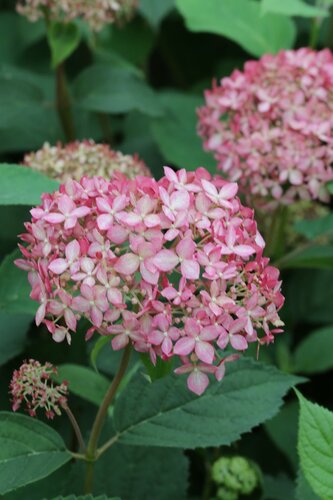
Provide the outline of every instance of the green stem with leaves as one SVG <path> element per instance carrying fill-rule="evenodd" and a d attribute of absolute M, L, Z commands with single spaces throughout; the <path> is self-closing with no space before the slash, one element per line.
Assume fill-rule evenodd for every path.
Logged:
<path fill-rule="evenodd" d="M 118 370 L 109 388 L 99 409 L 94 422 L 85 455 L 85 459 L 87 463 L 85 483 L 85 494 L 89 494 L 92 493 L 93 485 L 94 463 L 98 457 L 97 452 L 98 443 L 100 436 L 107 414 L 109 408 L 116 394 L 120 384 L 126 372 L 130 358 L 131 346 L 129 343 L 124 351 Z"/>

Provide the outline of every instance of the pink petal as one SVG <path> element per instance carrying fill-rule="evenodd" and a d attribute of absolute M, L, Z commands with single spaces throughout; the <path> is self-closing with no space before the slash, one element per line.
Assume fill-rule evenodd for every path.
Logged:
<path fill-rule="evenodd" d="M 238 245 L 233 248 L 233 252 L 238 255 L 243 257 L 247 257 L 255 253 L 256 251 L 254 248 L 248 245 Z"/>
<path fill-rule="evenodd" d="M 169 356 L 172 350 L 173 345 L 171 339 L 168 337 L 164 337 L 161 348 L 163 353 L 167 356 Z"/>
<path fill-rule="evenodd" d="M 107 199 L 100 197 L 96 199 L 96 204 L 99 211 L 107 214 L 111 213 L 112 208 L 111 208 L 110 204 Z"/>
<path fill-rule="evenodd" d="M 69 308 L 65 309 L 64 316 L 66 324 L 68 328 L 74 331 L 76 330 L 77 321 L 75 316 L 73 312 L 69 309 L 67 309 Z"/>
<path fill-rule="evenodd" d="M 122 302 L 122 295 L 120 291 L 120 290 L 114 288 L 110 288 L 107 293 L 107 297 L 110 303 L 114 305 L 120 305 Z"/>
<path fill-rule="evenodd" d="M 171 270 L 175 268 L 179 262 L 179 260 L 177 256 L 174 252 L 174 251 L 169 250 L 165 249 L 167 250 L 162 250 L 154 257 L 153 261 L 156 267 L 161 271 L 166 272 Z"/>
<path fill-rule="evenodd" d="M 67 258 L 69 261 L 73 261 L 80 256 L 80 246 L 78 241 L 76 240 L 74 240 L 70 242 L 66 247 L 65 253 Z"/>
<path fill-rule="evenodd" d="M 61 212 L 65 214 L 67 214 L 71 213 L 74 208 L 75 210 L 75 205 L 73 201 L 68 195 L 64 194 L 63 194 L 59 200 L 58 203 L 58 207 Z"/>
<path fill-rule="evenodd" d="M 204 373 L 195 368 L 189 376 L 187 380 L 187 385 L 190 391 L 198 395 L 199 396 L 204 392 L 209 384 L 209 377 Z"/>
<path fill-rule="evenodd" d="M 65 220 L 65 216 L 63 214 L 55 213 L 52 212 L 44 216 L 44 220 L 52 224 L 55 224 L 63 222 Z"/>
<path fill-rule="evenodd" d="M 35 320 L 37 326 L 39 326 L 43 320 L 45 316 L 46 312 L 46 307 L 45 303 L 42 303 L 38 308 L 36 313 Z"/>
<path fill-rule="evenodd" d="M 150 228 L 158 226 L 160 223 L 160 217 L 156 214 L 150 214 L 145 217 L 144 222 L 147 227 Z"/>
<path fill-rule="evenodd" d="M 113 220 L 113 218 L 111 215 L 107 214 L 104 214 L 97 217 L 97 225 L 100 230 L 108 230 L 112 224 Z"/>
<path fill-rule="evenodd" d="M 129 336 L 123 333 L 118 335 L 112 339 L 112 348 L 117 351 L 118 350 L 123 349 L 129 342 Z"/>
<path fill-rule="evenodd" d="M 161 295 L 169 300 L 173 300 L 178 294 L 177 290 L 171 286 L 166 288 L 161 292 Z"/>
<path fill-rule="evenodd" d="M 163 341 L 165 337 L 164 336 L 162 332 L 158 330 L 154 330 L 148 334 L 148 341 L 154 345 L 160 345 Z"/>
<path fill-rule="evenodd" d="M 195 341 L 193 337 L 182 337 L 182 338 L 178 340 L 174 347 L 174 353 L 178 355 L 185 356 L 189 354 L 193 351 L 196 342 Z"/>
<path fill-rule="evenodd" d="M 214 359 L 215 352 L 213 346 L 207 342 L 198 341 L 195 345 L 195 352 L 198 358 L 205 363 L 210 364 L 212 364 Z"/>
<path fill-rule="evenodd" d="M 59 275 L 63 273 L 67 268 L 68 266 L 68 262 L 64 259 L 60 258 L 54 260 L 49 264 L 48 269 L 50 270 L 54 273 Z"/>
<path fill-rule="evenodd" d="M 237 334 L 233 334 L 235 335 L 231 335 L 230 339 L 230 343 L 233 348 L 237 350 L 243 350 L 247 349 L 248 345 L 247 341 L 246 340 L 244 336 Z"/>
<path fill-rule="evenodd" d="M 87 215 L 91 212 L 91 209 L 88 207 L 84 206 L 74 209 L 71 213 L 71 215 L 77 218 L 85 217 Z"/>
<path fill-rule="evenodd" d="M 181 210 L 186 210 L 188 207 L 190 202 L 190 198 L 189 193 L 185 190 L 181 191 L 179 191 L 172 194 L 171 197 L 171 205 L 173 209 L 178 211 Z"/>
<path fill-rule="evenodd" d="M 133 227 L 142 222 L 142 220 L 141 216 L 137 214 L 132 212 L 129 213 L 125 212 L 121 213 L 123 214 L 118 214 L 118 219 L 125 224 L 131 227 Z"/>
<path fill-rule="evenodd" d="M 81 312 L 85 312 L 89 311 L 90 307 L 90 305 L 88 301 L 84 298 L 80 296 L 74 297 L 72 307 L 72 308 L 77 311 Z"/>
<path fill-rule="evenodd" d="M 196 246 L 194 242 L 191 238 L 185 238 L 179 242 L 176 248 L 176 251 L 179 256 L 180 257 L 184 259 L 191 259 L 194 253 Z"/>
<path fill-rule="evenodd" d="M 97 327 L 100 327 L 102 323 L 103 319 L 103 315 L 101 311 L 95 306 L 92 306 L 90 313 L 92 324 Z"/>
<path fill-rule="evenodd" d="M 118 272 L 125 275 L 130 275 L 137 271 L 138 267 L 139 269 L 140 260 L 138 256 L 132 253 L 127 253 L 129 254 L 122 255 L 118 260 L 114 266 L 114 269 Z"/>
<path fill-rule="evenodd" d="M 238 191 L 238 187 L 237 183 L 228 183 L 222 187 L 220 191 L 219 196 L 224 199 L 228 199 L 232 198 L 236 195 Z"/>
<path fill-rule="evenodd" d="M 178 183 L 178 178 L 175 172 L 169 167 L 165 166 L 164 169 L 164 173 L 166 178 L 171 182 Z"/>
<path fill-rule="evenodd" d="M 199 278 L 200 274 L 200 267 L 198 263 L 198 262 L 190 260 L 184 260 L 181 264 L 181 272 L 182 274 L 185 278 L 195 280 Z"/>

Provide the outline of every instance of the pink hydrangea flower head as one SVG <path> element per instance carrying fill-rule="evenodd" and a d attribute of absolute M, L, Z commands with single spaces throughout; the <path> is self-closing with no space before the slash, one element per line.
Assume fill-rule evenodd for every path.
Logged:
<path fill-rule="evenodd" d="M 93 31 L 100 31 L 105 25 L 115 23 L 121 23 L 127 20 L 131 17 L 137 6 L 137 0 L 80 0 L 80 3 L 76 0 L 18 0 L 17 5 L 17 11 L 33 22 L 44 16 L 45 9 L 49 18 L 55 21 L 67 23 L 76 19 L 83 19 Z"/>
<path fill-rule="evenodd" d="M 50 363 L 42 364 L 36 360 L 30 359 L 22 364 L 18 370 L 15 370 L 10 384 L 10 391 L 12 398 L 12 410 L 16 411 L 24 404 L 30 416 L 35 416 L 38 409 L 45 411 L 47 418 L 52 419 L 57 415 L 61 415 L 61 409 L 67 402 L 68 389 L 66 381 L 60 384 L 56 384 L 51 377 L 57 374 L 56 368 Z"/>
<path fill-rule="evenodd" d="M 137 155 L 125 155 L 118 151 L 113 150 L 106 144 L 98 144 L 91 140 L 85 140 L 81 142 L 77 141 L 64 145 L 58 143 L 55 147 L 46 142 L 40 150 L 27 154 L 24 159 L 24 165 L 31 168 L 59 181 L 64 182 L 71 178 L 79 181 L 83 176 L 87 176 L 91 177 L 95 175 L 108 179 L 113 176 L 118 172 L 132 179 L 138 176 L 151 176 L 150 171 L 143 161 L 139 159 Z"/>
<path fill-rule="evenodd" d="M 214 153 L 219 168 L 229 180 L 238 182 L 242 193 L 264 206 L 273 208 L 278 204 L 290 204 L 300 199 L 328 201 L 329 197 L 325 184 L 333 179 L 333 54 L 327 49 L 318 52 L 307 48 L 296 50 L 281 51 L 276 55 L 264 55 L 260 60 L 246 62 L 243 71 L 235 70 L 230 77 L 223 78 L 218 85 L 215 81 L 212 89 L 205 92 L 205 106 L 198 110 L 199 120 L 198 132 L 204 140 L 205 149 Z"/>
<path fill-rule="evenodd" d="M 225 348 L 238 353 L 247 349 L 249 342 L 270 343 L 282 325 L 278 312 L 283 303 L 279 273 L 263 255 L 264 242 L 258 231 L 252 210 L 244 207 L 237 196 L 237 185 L 221 180 L 217 183 L 206 170 L 172 172 L 167 166 L 164 178 L 157 181 L 150 177 L 138 177 L 132 180 L 120 174 L 107 180 L 101 177 L 84 177 L 79 181 L 69 180 L 52 194 L 43 194 L 41 206 L 31 209 L 32 219 L 26 225 L 27 232 L 21 238 L 25 246 L 21 245 L 22 257 L 15 263 L 27 272 L 32 289 L 31 298 L 39 302 L 36 318 L 37 324 L 44 323 L 55 341 L 70 340 L 80 318 L 84 318 L 91 323 L 87 339 L 96 332 L 110 337 L 113 349 L 120 350 L 130 343 L 139 352 L 147 352 L 154 364 L 159 356 L 163 361 L 175 356 L 186 368 L 177 368 L 177 373 L 189 373 L 189 389 L 198 393 L 208 385 L 210 373 L 220 380 L 224 373 Z"/>

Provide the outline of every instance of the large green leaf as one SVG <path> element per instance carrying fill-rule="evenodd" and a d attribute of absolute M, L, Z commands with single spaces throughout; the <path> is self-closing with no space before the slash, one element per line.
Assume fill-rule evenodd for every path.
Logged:
<path fill-rule="evenodd" d="M 26 167 L 12 164 L 0 164 L 0 183 L 1 187 L 0 198 L 0 205 L 28 205 L 32 206 L 41 203 L 41 194 L 45 192 L 50 192 L 56 190 L 59 186 L 58 182 L 49 178 L 42 174 Z"/>
<path fill-rule="evenodd" d="M 0 412 L 0 494 L 4 494 L 25 485 L 46 477 L 71 459 L 71 454 L 66 450 L 65 445 L 61 437 L 50 427 L 38 421 L 23 415 L 6 412 Z"/>
<path fill-rule="evenodd" d="M 333 326 L 329 326 L 315 331 L 308 335 L 298 346 L 294 354 L 293 366 L 293 370 L 299 372 L 310 374 L 315 373 L 319 373 L 333 368 L 333 359 L 332 355 L 333 347 Z"/>
<path fill-rule="evenodd" d="M 0 266 L 0 309 L 8 313 L 20 313 L 34 315 L 37 309 L 37 303 L 29 298 L 31 290 L 26 273 L 15 266 L 14 260 L 22 257 L 21 252 L 16 250 L 3 260 Z"/>
<path fill-rule="evenodd" d="M 295 269 L 293 272 L 288 274 L 284 280 L 284 291 L 286 298 L 286 302 L 282 311 L 283 319 L 291 328 L 292 325 L 307 322 L 314 324 L 333 324 L 333 310 L 332 306 L 333 300 L 333 289 L 332 285 L 333 275 L 333 270 L 307 269 Z"/>
<path fill-rule="evenodd" d="M 333 497 L 333 413 L 317 404 L 311 402 L 306 399 L 297 391 L 300 404 L 300 413 L 298 443 L 298 448 L 302 470 L 307 480 L 314 491 L 320 498 L 329 499 Z"/>
<path fill-rule="evenodd" d="M 187 497 L 186 492 L 188 484 L 188 471 L 189 465 L 188 460 L 182 451 L 177 449 L 153 448 L 122 445 L 116 444 L 96 462 L 94 474 L 95 478 L 93 493 L 97 495 L 119 496 L 122 500 L 171 500 L 183 500 Z M 80 493 L 84 479 L 85 469 L 83 463 L 76 463 L 69 478 L 67 491 Z"/>
<path fill-rule="evenodd" d="M 77 25 L 73 23 L 69 23 L 51 22 L 47 32 L 49 45 L 50 45 L 52 60 L 52 66 L 55 68 L 69 57 L 79 45 L 81 36 L 80 31 Z"/>
<path fill-rule="evenodd" d="M 324 217 L 318 219 L 297 221 L 294 226 L 295 230 L 299 233 L 305 236 L 306 238 L 311 239 L 316 238 L 323 235 L 329 234 L 333 232 L 333 213 Z"/>
<path fill-rule="evenodd" d="M 301 0 L 262 0 L 262 12 L 270 12 L 279 14 L 283 14 L 289 16 L 312 17 L 323 17 L 328 15 L 328 12 L 324 9 L 319 8 L 308 4 Z"/>
<path fill-rule="evenodd" d="M 98 406 L 100 405 L 111 382 L 107 378 L 91 369 L 84 366 L 72 364 L 66 364 L 58 366 L 58 374 L 56 378 L 57 380 L 62 381 L 67 380 L 69 383 L 69 391 Z"/>
<path fill-rule="evenodd" d="M 314 245 L 290 253 L 281 258 L 281 259 L 277 265 L 280 269 L 295 268 L 330 269 L 333 269 L 333 246 L 331 245 L 321 246 L 323 245 Z"/>
<path fill-rule="evenodd" d="M 196 108 L 203 104 L 203 99 L 195 95 L 191 95 L 183 93 L 170 91 L 160 94 L 160 101 L 165 109 L 165 114 L 161 117 L 154 120 L 152 124 L 152 129 L 153 135 L 166 161 L 188 170 L 193 170 L 202 165 L 214 173 L 216 170 L 216 161 L 207 153 L 203 150 L 202 141 L 198 136 L 196 132 L 196 128 L 198 119 L 196 115 Z"/>
<path fill-rule="evenodd" d="M 262 479 L 262 484 L 263 494 L 260 500 L 289 500 L 294 498 L 294 491 L 295 489 L 293 481 L 284 474 L 281 474 L 275 477 L 268 475 L 264 475 Z"/>
<path fill-rule="evenodd" d="M 295 499 L 298 500 L 320 500 L 318 496 L 313 491 L 308 482 L 305 478 L 303 473 L 301 469 L 300 468 L 298 472 L 297 481 L 295 495 Z"/>
<path fill-rule="evenodd" d="M 69 495 L 67 496 L 59 496 L 52 499 L 53 500 L 121 500 L 120 497 L 112 497 L 112 498 L 105 495 L 95 496 L 89 495 L 79 496 L 73 495 Z"/>
<path fill-rule="evenodd" d="M 0 118 L 0 129 L 16 126 L 14 125 L 19 122 L 22 116 L 31 119 L 35 116 L 37 108 L 42 104 L 44 97 L 42 92 L 39 87 L 25 81 L 12 79 L 8 79 L 3 77 L 0 80 L 0 107 L 1 111 Z"/>
<path fill-rule="evenodd" d="M 42 38 L 45 33 L 45 25 L 42 20 L 32 23 L 22 16 L 17 15 L 16 12 L 4 11 L 0 12 L 0 31 L 2 38 L 5 42 L 0 44 L 0 62 L 14 62 L 21 56 L 24 50 Z"/>
<path fill-rule="evenodd" d="M 138 375 L 132 380 L 116 402 L 114 413 L 114 427 L 120 442 L 128 444 L 173 447 L 193 448 L 197 447 L 227 445 L 238 439 L 242 433 L 250 431 L 253 427 L 274 416 L 282 404 L 282 398 L 291 386 L 297 383 L 302 379 L 280 372 L 274 367 L 257 363 L 249 359 L 244 359 L 228 364 L 226 378 L 220 383 L 215 383 L 200 397 L 196 397 L 187 389 L 184 377 L 168 376 L 150 383 L 144 378 Z"/>
<path fill-rule="evenodd" d="M 32 321 L 32 316 L 28 314 L 8 314 L 0 310 L 0 337 L 1 341 L 0 360 L 0 366 L 22 352 L 26 343 L 26 333 Z"/>
<path fill-rule="evenodd" d="M 242 46 L 243 49 L 255 56 L 260 56 L 266 53 L 275 53 L 282 49 L 292 48 L 296 33 L 293 21 L 287 17 L 282 15 L 269 13 L 263 14 L 259 2 L 252 0 L 205 0 L 205 4 L 203 9 L 202 0 L 177 0 L 176 5 L 181 13 L 184 17 L 188 28 L 193 31 L 215 33 L 229 38 Z"/>
<path fill-rule="evenodd" d="M 157 29 L 163 19 L 173 8 L 175 4 L 175 0 L 140 0 L 139 11 L 145 18 L 153 28 Z"/>
<path fill-rule="evenodd" d="M 298 410 L 298 405 L 296 401 L 285 404 L 276 416 L 265 424 L 265 429 L 277 447 L 279 449 L 286 455 L 295 469 L 298 467 L 297 444 L 297 432 Z"/>
<path fill-rule="evenodd" d="M 92 111 L 115 113 L 124 113 L 133 110 L 137 110 L 152 116 L 159 116 L 162 111 L 157 95 L 137 73 L 128 68 L 120 67 L 114 67 L 109 64 L 96 64 L 89 67 L 82 72 L 77 79 L 74 86 L 74 96 L 78 105 L 84 109 Z"/>

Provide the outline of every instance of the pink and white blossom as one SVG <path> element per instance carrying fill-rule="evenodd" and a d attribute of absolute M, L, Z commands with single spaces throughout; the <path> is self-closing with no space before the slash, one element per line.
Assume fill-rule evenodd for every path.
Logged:
<path fill-rule="evenodd" d="M 222 378 L 225 370 L 224 361 L 235 359 L 224 356 L 226 347 L 237 353 L 246 349 L 249 342 L 270 343 L 281 330 L 282 323 L 278 313 L 284 301 L 280 288 L 279 273 L 262 254 L 264 243 L 255 223 L 253 211 L 243 206 L 236 194 L 237 185 L 214 179 L 203 168 L 190 172 L 175 172 L 166 167 L 166 176 L 157 182 L 149 176 L 131 180 L 120 174 L 108 180 L 101 177 L 84 177 L 79 181 L 69 180 L 51 195 L 43 195 L 41 206 L 31 210 L 32 220 L 25 225 L 26 233 L 22 235 L 22 258 L 17 260 L 17 266 L 28 272 L 32 299 L 39 303 L 36 319 L 37 324 L 45 324 L 54 341 L 69 343 L 80 319 L 85 318 L 91 325 L 86 334 L 87 341 L 96 333 L 109 337 L 114 350 L 120 350 L 130 343 L 136 351 L 147 353 L 154 364 L 159 359 L 178 359 L 181 364 L 175 373 L 188 373 L 188 388 L 199 395 L 207 388 L 211 374 L 218 380 Z"/>

